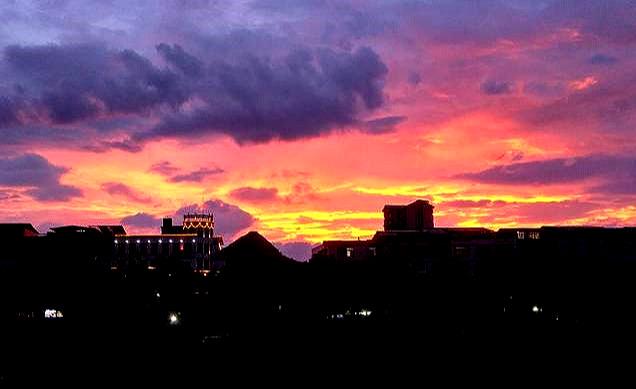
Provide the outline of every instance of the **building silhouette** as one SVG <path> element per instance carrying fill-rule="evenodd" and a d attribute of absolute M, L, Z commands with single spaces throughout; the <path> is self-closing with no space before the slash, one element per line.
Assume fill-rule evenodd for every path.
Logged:
<path fill-rule="evenodd" d="M 434 208 L 427 200 L 417 200 L 407 205 L 385 205 L 383 209 L 384 219 L 384 231 L 421 231 L 434 228 L 433 210 Z"/>
<path fill-rule="evenodd" d="M 159 234 L 134 234 L 120 233 L 114 235 L 113 244 L 113 250 L 116 264 L 112 266 L 126 265 L 131 262 L 142 263 L 150 269 L 155 269 L 168 259 L 176 259 L 190 264 L 195 271 L 208 272 L 213 268 L 213 261 L 220 251 L 223 244 L 222 236 L 214 236 L 214 219 L 212 213 L 188 213 L 183 216 L 182 225 L 173 225 L 173 220 L 169 216 L 163 219 Z"/>
<path fill-rule="evenodd" d="M 614 228 L 579 226 L 545 226 L 537 228 L 503 228 L 496 231 L 485 228 L 460 228 L 434 227 L 433 206 L 426 200 L 417 200 L 407 205 L 385 205 L 382 210 L 384 215 L 384 230 L 376 232 L 372 238 L 367 240 L 327 240 L 312 249 L 312 261 L 331 261 L 340 262 L 372 260 L 377 257 L 405 263 L 417 273 L 429 274 L 437 267 L 453 263 L 460 264 L 468 274 L 474 274 L 479 266 L 490 261 L 512 262 L 520 258 L 533 258 L 534 263 L 549 258 L 583 258 L 592 262 L 607 258 L 631 261 L 636 259 L 636 228 Z"/>

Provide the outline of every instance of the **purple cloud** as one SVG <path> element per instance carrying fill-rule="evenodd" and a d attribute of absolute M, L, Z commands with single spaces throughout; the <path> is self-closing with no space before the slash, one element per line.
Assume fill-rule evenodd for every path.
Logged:
<path fill-rule="evenodd" d="M 590 188 L 590 192 L 596 192 L 632 194 L 636 194 L 636 158 L 624 156 L 598 155 L 591 155 L 573 158 L 564 158 L 500 165 L 475 173 L 467 173 L 456 176 L 456 178 L 491 184 L 514 185 L 544 185 L 570 183 L 591 179 L 603 182 Z"/>
<path fill-rule="evenodd" d="M 481 84 L 481 91 L 488 95 L 496 95 L 507 94 L 511 92 L 511 86 L 509 82 L 501 82 L 493 80 L 488 80 Z"/>
<path fill-rule="evenodd" d="M 610 65 L 614 64 L 619 60 L 615 57 L 603 54 L 595 54 L 589 58 L 587 62 L 590 64 L 597 65 Z"/>
<path fill-rule="evenodd" d="M 201 182 L 206 178 L 212 175 L 217 175 L 225 172 L 223 169 L 216 167 L 218 168 L 203 168 L 187 173 L 174 175 L 168 180 L 171 182 L 176 182 L 174 183 L 183 182 Z"/>
<path fill-rule="evenodd" d="M 229 204 L 219 200 L 209 200 L 202 204 L 193 204 L 185 206 L 176 211 L 174 218 L 180 219 L 185 213 L 194 212 L 212 212 L 215 220 L 215 233 L 224 237 L 226 244 L 235 238 L 241 232 L 253 225 L 256 221 L 252 215 L 235 205 Z"/>
<path fill-rule="evenodd" d="M 264 142 L 273 139 L 288 140 L 314 136 L 355 123 L 361 106 L 369 110 L 377 109 L 384 103 L 383 81 L 388 69 L 371 48 L 363 47 L 352 53 L 328 49 L 312 50 L 306 48 L 296 49 L 279 60 L 266 60 L 252 56 L 242 56 L 231 61 L 215 62 L 208 66 L 208 78 L 202 81 L 195 95 L 203 102 L 203 106 L 187 113 L 179 112 L 166 116 L 159 125 L 146 132 L 132 135 L 139 142 L 166 137 L 178 138 L 211 134 L 227 134 L 240 143 L 251 142 Z"/>
<path fill-rule="evenodd" d="M 166 176 L 170 176 L 177 173 L 180 169 L 176 167 L 169 161 L 162 161 L 152 165 L 147 171 L 152 172 L 160 174 Z"/>
<path fill-rule="evenodd" d="M 155 228 L 159 229 L 161 225 L 161 219 L 152 215 L 145 213 L 142 212 L 122 218 L 120 222 L 123 225 L 127 227 L 150 228 Z"/>
<path fill-rule="evenodd" d="M 101 185 L 101 189 L 107 193 L 111 195 L 121 196 L 126 198 L 135 202 L 143 203 L 147 203 L 152 200 L 150 197 L 144 196 L 136 191 L 130 187 L 122 183 L 108 182 Z"/>
<path fill-rule="evenodd" d="M 172 164 L 170 161 L 161 161 L 151 166 L 147 171 L 155 173 L 168 177 L 168 181 L 176 183 L 183 182 L 200 182 L 209 176 L 221 174 L 225 172 L 225 170 L 219 167 L 207 168 L 201 168 L 190 172 L 180 173 L 180 169 Z"/>
<path fill-rule="evenodd" d="M 399 124 L 406 120 L 406 116 L 389 116 L 371 120 L 365 122 L 363 126 L 363 132 L 371 134 L 381 134 L 395 131 L 395 127 Z"/>
<path fill-rule="evenodd" d="M 312 246 L 309 242 L 298 242 L 274 243 L 274 246 L 277 248 L 286 256 L 302 262 L 307 261 L 311 258 L 312 252 L 311 253 Z"/>
<path fill-rule="evenodd" d="M 242 201 L 255 203 L 262 202 L 268 202 L 273 201 L 278 199 L 278 190 L 275 188 L 263 188 L 244 187 L 238 188 L 230 192 L 230 196 L 238 200 Z"/>
<path fill-rule="evenodd" d="M 111 50 L 101 45 L 87 44 L 71 45 L 9 46 L 4 50 L 4 57 L 9 69 L 15 78 L 16 87 L 20 90 L 19 96 L 24 102 L 23 114 L 43 112 L 53 123 L 63 124 L 96 117 L 99 113 L 117 114 L 134 113 L 139 114 L 160 104 L 177 106 L 187 100 L 188 94 L 184 84 L 180 83 L 177 75 L 167 70 L 158 69 L 146 58 L 131 50 Z"/>
<path fill-rule="evenodd" d="M 44 157 L 37 154 L 24 154 L 14 157 L 9 157 L 0 159 L 0 186 L 17 187 L 27 188 L 27 194 L 38 200 L 45 201 L 67 201 L 82 194 L 78 188 L 60 183 L 60 177 L 70 169 L 50 164 Z"/>

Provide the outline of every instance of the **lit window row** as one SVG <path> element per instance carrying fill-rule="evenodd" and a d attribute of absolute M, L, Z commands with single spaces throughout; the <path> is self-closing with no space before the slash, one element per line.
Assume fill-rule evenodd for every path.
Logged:
<path fill-rule="evenodd" d="M 129 244 L 131 242 L 127 239 L 123 241 L 125 244 Z M 135 241 L 138 245 L 139 244 L 142 242 L 140 238 Z M 121 242 L 117 239 L 115 239 L 114 242 L 114 244 L 118 244 Z M 163 240 L 158 238 L 157 243 L 163 243 Z M 169 238 L 168 243 L 174 243 L 174 240 Z M 146 243 L 151 244 L 152 242 L 152 240 L 148 239 Z M 184 239 L 179 239 L 179 243 L 184 243 Z M 196 243 L 196 239 L 192 239 L 192 243 Z"/>

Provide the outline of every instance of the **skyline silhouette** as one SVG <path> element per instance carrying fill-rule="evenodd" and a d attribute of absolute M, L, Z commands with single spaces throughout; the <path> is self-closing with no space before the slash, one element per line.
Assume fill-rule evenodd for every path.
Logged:
<path fill-rule="evenodd" d="M 306 247 L 330 239 L 370 239 L 382 221 L 376 206 L 425 198 L 436 204 L 438 225 L 453 227 L 483 226 L 491 228 L 550 225 L 633 225 L 636 221 L 634 171 L 634 64 L 634 7 L 630 1 L 551 1 L 410 2 L 270 1 L 181 4 L 178 0 L 153 4 L 116 2 L 9 2 L 1 5 L 0 68 L 4 81 L 0 87 L 0 222 L 30 221 L 39 229 L 66 224 L 124 224 L 131 233 L 151 232 L 159 218 L 176 215 L 186 207 L 209 205 L 226 220 L 224 235 L 228 241 L 254 229 L 282 247 Z"/>
<path fill-rule="evenodd" d="M 0 387 L 105 382 L 183 387 L 215 385 L 222 377 L 263 379 L 257 367 L 280 379 L 311 368 L 297 385 L 343 368 L 357 380 L 390 371 L 393 381 L 412 372 L 416 383 L 427 384 L 436 364 L 446 365 L 454 376 L 474 377 L 468 367 L 484 364 L 499 377 L 512 365 L 529 368 L 506 383 L 513 384 L 545 371 L 538 365 L 549 362 L 562 369 L 566 362 L 595 362 L 621 352 L 595 352 L 594 346 L 631 348 L 636 342 L 636 75 L 636 0 L 13 0 L 0 2 Z"/>

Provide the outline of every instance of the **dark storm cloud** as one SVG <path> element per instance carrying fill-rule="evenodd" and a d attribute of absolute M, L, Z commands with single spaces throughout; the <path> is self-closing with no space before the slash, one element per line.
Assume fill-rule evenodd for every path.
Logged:
<path fill-rule="evenodd" d="M 508 82 L 501 82 L 493 80 L 488 80 L 481 84 L 481 91 L 488 95 L 496 95 L 507 94 L 511 92 L 511 84 Z"/>
<path fill-rule="evenodd" d="M 626 53 L 615 48 L 636 43 L 636 9 L 631 1 L 558 0 L 537 2 L 486 0 L 477 2 L 453 1 L 397 1 L 361 3 L 345 1 L 271 1 L 234 4 L 165 2 L 151 8 L 142 3 L 132 6 L 123 0 L 96 3 L 72 1 L 61 4 L 39 4 L 37 14 L 29 7 L 16 3 L 2 9 L 6 27 L 0 27 L 0 44 L 7 45 L 0 68 L 5 80 L 0 85 L 0 128 L 11 134 L 0 138 L 0 144 L 43 143 L 101 151 L 113 148 L 134 152 L 141 150 L 144 141 L 165 137 L 179 138 L 224 133 L 240 143 L 319 136 L 332 130 L 365 122 L 367 113 L 384 105 L 383 86 L 388 70 L 376 51 L 400 61 L 409 56 L 426 56 L 425 47 L 450 44 L 471 53 L 471 47 L 505 43 L 520 47 L 536 47 L 569 31 L 578 34 L 575 40 L 559 42 L 548 57 L 540 47 L 536 53 L 564 64 L 564 72 L 572 71 L 564 60 L 581 47 L 585 54 L 576 57 L 593 65 L 616 63 L 616 57 L 597 51 L 612 43 L 612 53 Z M 610 95 L 594 107 L 573 107 L 574 102 L 552 102 L 527 115 L 533 122 L 553 122 L 580 113 L 584 120 L 595 113 L 610 120 L 613 127 L 624 127 L 628 122 L 624 115 L 634 106 L 632 93 L 626 92 L 619 96 Z M 85 126 L 103 117 L 149 119 L 144 125 Z M 429 83 L 410 62 L 399 78 L 414 85 Z M 513 84 L 492 80 L 481 85 L 486 94 L 510 93 Z M 56 127 L 52 132 L 68 132 L 75 141 L 36 135 L 26 129 Z M 498 52 L 488 55 L 489 63 L 510 79 L 522 81 L 522 75 L 509 76 Z M 558 94 L 548 83 L 526 90 L 546 97 Z M 39 41 L 61 42 L 54 45 L 23 45 Z M 609 88 L 631 85 L 627 77 Z M 237 11 L 246 11 L 237 24 Z M 97 42 L 101 43 L 68 44 L 64 42 Z"/>
<path fill-rule="evenodd" d="M 141 212 L 139 213 L 122 218 L 120 222 L 123 225 L 128 227 L 149 228 L 159 228 L 161 224 L 161 219 L 154 216 L 146 213 Z"/>
<path fill-rule="evenodd" d="M 46 159 L 39 155 L 35 154 L 24 154 L 14 157 L 4 158 L 0 159 L 0 186 L 13 187 L 21 187 L 28 188 L 26 193 L 38 200 L 47 201 L 66 201 L 70 199 L 81 195 L 81 191 L 76 187 L 60 184 L 60 177 L 70 169 L 50 164 Z"/>
<path fill-rule="evenodd" d="M 621 182 L 636 178 L 636 158 L 630 157 L 599 155 L 593 155 L 574 158 L 563 158 L 496 166 L 479 172 L 462 174 L 456 177 L 484 183 L 510 185 L 543 185 L 569 183 L 595 178 L 610 182 Z"/>
<path fill-rule="evenodd" d="M 4 96 L 0 96 L 0 128 L 8 126 L 17 124 L 19 120 L 17 116 L 18 108 L 14 102 L 9 98 Z"/>
<path fill-rule="evenodd" d="M 44 111 L 53 123 L 68 123 L 94 117 L 99 113 L 109 114 L 118 113 L 141 113 L 150 108 L 163 103 L 173 106 L 181 105 L 189 96 L 177 75 L 168 70 L 156 68 L 148 59 L 131 50 L 115 51 L 100 45 L 83 44 L 79 45 L 9 46 L 4 51 L 5 60 L 16 77 L 17 86 L 22 89 L 29 102 L 29 108 L 35 111 Z"/>
<path fill-rule="evenodd" d="M 295 48 L 281 58 L 272 58 L 243 53 L 221 57 L 213 55 L 206 62 L 185 51 L 181 46 L 161 44 L 156 47 L 157 51 L 176 71 L 159 68 L 133 50 L 112 50 L 100 45 L 8 46 L 4 52 L 5 63 L 12 74 L 15 88 L 0 90 L 0 127 L 14 126 L 63 125 L 92 122 L 107 114 L 115 124 L 90 131 L 74 128 L 78 135 L 100 136 L 94 131 L 105 132 L 120 130 L 130 139 L 90 141 L 81 148 L 96 151 L 113 148 L 132 152 L 139 151 L 143 141 L 165 137 L 186 137 L 222 133 L 230 136 L 238 142 L 261 142 L 273 139 L 295 139 L 313 136 L 355 123 L 360 112 L 379 108 L 384 103 L 383 84 L 388 70 L 376 53 L 366 46 L 352 52 L 336 51 L 329 49 Z M 126 120 L 117 120 L 117 115 L 147 116 L 153 113 L 159 118 L 159 124 L 141 134 L 136 133 L 135 126 L 126 126 Z M 183 109 L 183 103 L 196 100 L 195 108 Z M 17 139 L 25 135 L 17 128 L 11 130 Z"/>
<path fill-rule="evenodd" d="M 212 175 L 217 175 L 225 172 L 223 169 L 216 167 L 218 168 L 202 168 L 188 173 L 180 174 L 172 176 L 169 180 L 171 182 L 201 182 L 206 178 Z"/>
<path fill-rule="evenodd" d="M 199 77 L 203 71 L 203 63 L 197 58 L 184 51 L 182 47 L 176 44 L 172 46 L 162 43 L 156 47 L 158 52 L 162 55 L 165 60 L 173 65 L 189 77 Z"/>
<path fill-rule="evenodd" d="M 238 200 L 248 202 L 254 203 L 263 202 L 270 202 L 278 199 L 278 190 L 275 188 L 264 188 L 242 187 L 243 188 L 238 188 L 230 192 L 230 196 Z"/>
<path fill-rule="evenodd" d="M 234 63 L 223 62 L 210 65 L 208 71 L 209 77 L 204 84 L 206 88 L 199 91 L 198 96 L 206 105 L 187 113 L 176 113 L 167 117 L 156 127 L 148 132 L 136 135 L 135 139 L 141 141 L 164 137 L 185 137 L 208 134 L 222 133 L 230 136 L 240 143 L 249 142 L 262 142 L 274 139 L 287 140 L 313 136 L 355 123 L 361 106 L 370 110 L 380 107 L 383 103 L 383 80 L 388 70 L 373 49 L 363 47 L 351 53 L 323 49 L 314 51 L 303 49 L 294 51 L 286 56 L 283 61 L 271 61 L 254 57 L 243 58 Z"/>

